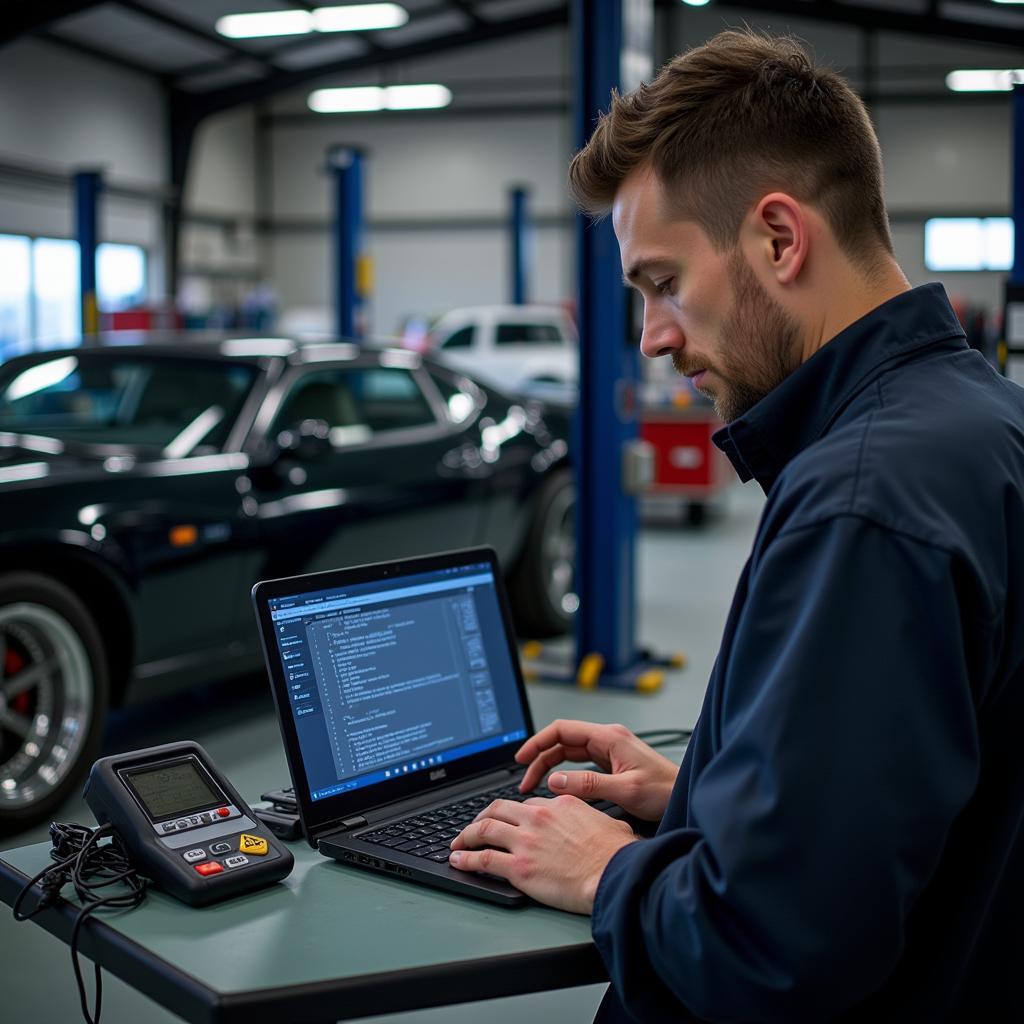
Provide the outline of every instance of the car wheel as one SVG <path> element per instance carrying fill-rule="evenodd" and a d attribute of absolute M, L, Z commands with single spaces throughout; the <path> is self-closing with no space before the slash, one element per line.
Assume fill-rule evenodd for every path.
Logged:
<path fill-rule="evenodd" d="M 525 636 L 540 638 L 563 634 L 571 628 L 578 602 L 574 587 L 576 545 L 575 540 L 575 514 L 576 492 L 569 470 L 560 470 L 546 480 L 537 499 L 534 516 L 528 529 L 522 552 L 510 576 L 509 587 L 519 630 Z"/>
<path fill-rule="evenodd" d="M 53 580 L 34 573 L 0 575 L 0 835 L 9 835 L 41 822 L 78 787 L 99 750 L 108 691 L 106 660 L 98 630 L 83 604 L 69 589 Z"/>

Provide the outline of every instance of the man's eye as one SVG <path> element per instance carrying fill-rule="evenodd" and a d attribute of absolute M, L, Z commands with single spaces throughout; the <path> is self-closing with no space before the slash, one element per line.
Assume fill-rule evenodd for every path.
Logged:
<path fill-rule="evenodd" d="M 656 292 L 660 295 L 669 295 L 674 291 L 676 279 L 673 277 L 655 285 Z"/>

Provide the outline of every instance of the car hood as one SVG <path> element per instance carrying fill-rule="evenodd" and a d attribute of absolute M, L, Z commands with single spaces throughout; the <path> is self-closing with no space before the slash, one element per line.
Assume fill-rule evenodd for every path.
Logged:
<path fill-rule="evenodd" d="M 151 461 L 156 455 L 134 447 L 93 444 L 65 440 L 39 435 L 0 433 L 0 484 L 13 484 L 21 481 L 94 472 L 98 475 L 110 468 L 110 460 L 127 460 L 133 464 L 142 461 Z"/>

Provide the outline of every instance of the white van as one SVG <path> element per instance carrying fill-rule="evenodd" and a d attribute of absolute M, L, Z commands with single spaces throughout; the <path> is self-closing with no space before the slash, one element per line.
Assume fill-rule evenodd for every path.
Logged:
<path fill-rule="evenodd" d="M 431 330 L 428 349 L 445 363 L 499 389 L 542 397 L 575 398 L 578 384 L 578 341 L 575 328 L 569 316 L 559 308 L 535 305 L 465 307 L 453 310 L 443 316 Z"/>

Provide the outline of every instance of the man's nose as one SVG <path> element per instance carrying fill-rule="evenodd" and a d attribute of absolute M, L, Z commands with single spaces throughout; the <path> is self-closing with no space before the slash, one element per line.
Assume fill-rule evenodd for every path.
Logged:
<path fill-rule="evenodd" d="M 640 343 L 640 350 L 645 357 L 652 358 L 669 355 L 683 346 L 683 337 L 677 326 L 667 319 L 652 313 L 649 309 L 645 307 L 642 336 Z"/>

